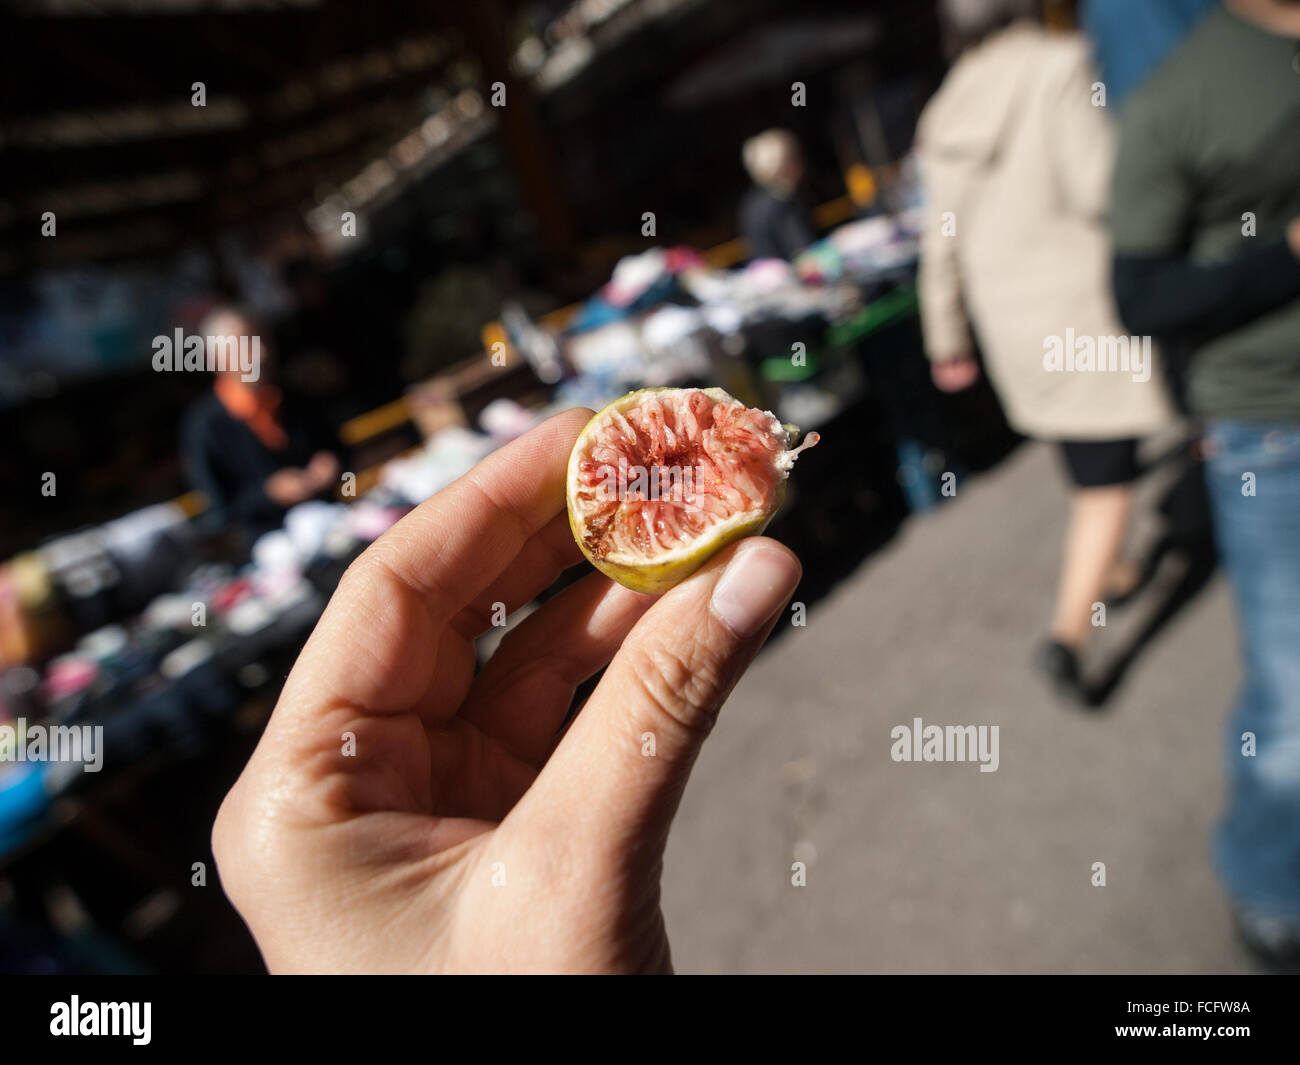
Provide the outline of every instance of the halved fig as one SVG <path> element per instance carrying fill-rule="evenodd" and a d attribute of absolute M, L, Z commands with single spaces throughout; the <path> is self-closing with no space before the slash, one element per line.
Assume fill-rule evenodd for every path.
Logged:
<path fill-rule="evenodd" d="M 632 590 L 661 593 L 689 576 L 721 548 L 742 537 L 761 533 L 781 505 L 789 472 L 800 452 L 816 444 L 820 436 L 812 432 L 797 448 L 798 427 L 782 425 L 772 413 L 749 408 L 719 388 L 652 388 L 629 393 L 598 412 L 580 433 L 567 468 L 567 506 L 572 531 L 585 556 L 602 572 Z"/>

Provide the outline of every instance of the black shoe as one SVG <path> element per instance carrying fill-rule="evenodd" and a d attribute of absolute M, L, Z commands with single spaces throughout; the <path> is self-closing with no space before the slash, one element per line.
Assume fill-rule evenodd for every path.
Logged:
<path fill-rule="evenodd" d="M 1233 908 L 1233 918 L 1237 934 L 1244 947 L 1258 965 L 1271 974 L 1300 975 L 1300 924 L 1263 914 Z"/>
<path fill-rule="evenodd" d="M 1037 655 L 1037 667 L 1047 676 L 1058 696 L 1067 701 L 1087 706 L 1094 704 L 1092 694 L 1083 680 L 1077 655 L 1074 650 L 1058 641 L 1052 640 L 1041 645 Z"/>

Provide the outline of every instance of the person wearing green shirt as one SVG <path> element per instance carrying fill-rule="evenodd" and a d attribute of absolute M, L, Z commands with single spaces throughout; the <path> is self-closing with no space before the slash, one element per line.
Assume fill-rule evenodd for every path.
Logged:
<path fill-rule="evenodd" d="M 1206 473 L 1220 557 L 1234 589 L 1243 656 L 1243 686 L 1227 730 L 1228 804 L 1214 841 L 1215 861 L 1246 945 L 1272 969 L 1300 971 L 1300 0 L 1227 0 L 1211 13 L 1125 104 L 1113 184 L 1113 282 L 1120 315 L 1132 333 L 1153 336 L 1186 354 L 1186 396 L 1191 412 L 1203 421 Z"/>

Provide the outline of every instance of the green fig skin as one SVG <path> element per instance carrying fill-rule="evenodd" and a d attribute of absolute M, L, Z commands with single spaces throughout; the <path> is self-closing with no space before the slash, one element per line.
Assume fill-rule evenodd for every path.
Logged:
<path fill-rule="evenodd" d="M 740 539 L 762 534 L 784 499 L 784 484 L 771 511 L 759 514 L 709 543 L 702 545 L 694 556 L 665 563 L 651 563 L 635 566 L 622 565 L 596 558 L 587 548 L 573 510 L 569 508 L 570 527 L 581 550 L 594 567 L 614 581 L 637 592 L 655 595 L 662 594 L 694 573 L 725 547 Z"/>

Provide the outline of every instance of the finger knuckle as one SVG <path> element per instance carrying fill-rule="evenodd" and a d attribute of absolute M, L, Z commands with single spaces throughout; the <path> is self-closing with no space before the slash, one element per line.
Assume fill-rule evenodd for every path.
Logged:
<path fill-rule="evenodd" d="M 233 790 L 224 798 L 214 821 L 211 837 L 212 853 L 215 867 L 221 879 L 223 889 L 233 902 L 237 904 L 239 892 L 238 864 L 234 858 L 237 848 L 235 840 L 240 831 L 234 811 L 236 796 Z"/>
<path fill-rule="evenodd" d="M 636 647 L 632 661 L 633 671 L 642 694 L 652 713 L 691 733 L 707 736 L 715 722 L 724 685 L 721 664 L 699 644 L 685 650 L 655 641 Z"/>
<path fill-rule="evenodd" d="M 338 590 L 366 589 L 379 580 L 389 581 L 393 578 L 387 562 L 376 549 L 372 548 L 356 558 L 347 566 L 338 583 Z"/>

